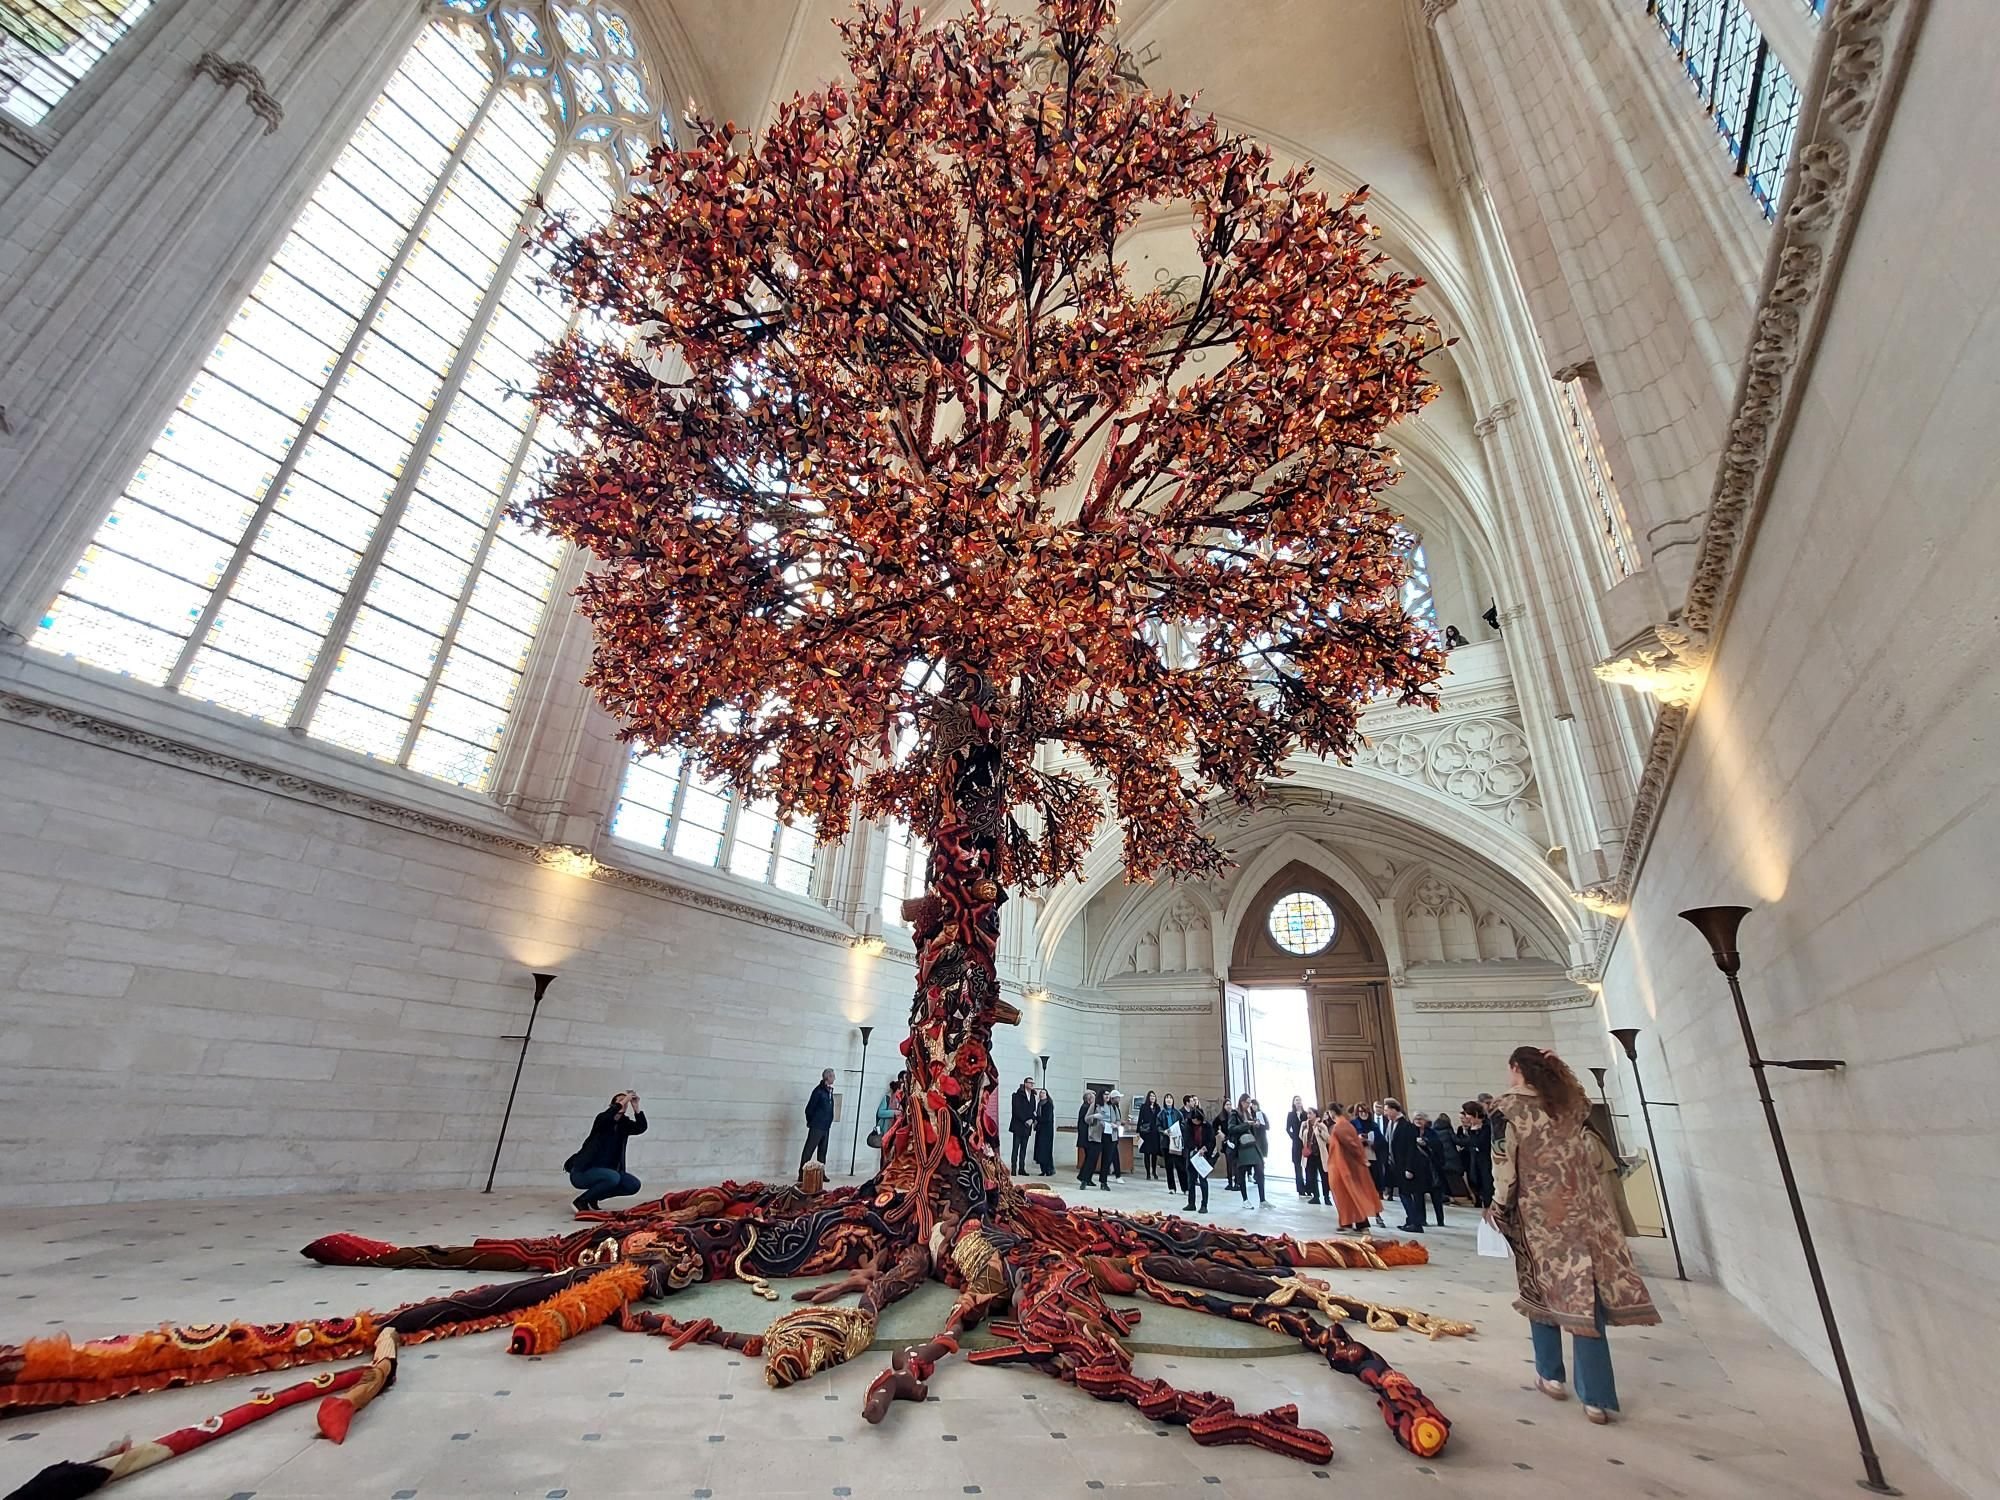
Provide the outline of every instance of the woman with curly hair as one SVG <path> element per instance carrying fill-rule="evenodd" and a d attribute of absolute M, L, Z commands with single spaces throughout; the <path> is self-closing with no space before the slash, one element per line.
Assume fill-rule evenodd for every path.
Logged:
<path fill-rule="evenodd" d="M 1597 1156 L 1587 1124 L 1589 1101 L 1571 1069 L 1550 1051 L 1522 1046 L 1509 1057 L 1510 1086 L 1493 1104 L 1493 1201 L 1487 1213 L 1514 1249 L 1519 1296 L 1514 1304 L 1530 1321 L 1539 1390 L 1556 1400 L 1567 1400 L 1561 1332 L 1572 1333 L 1576 1388 L 1589 1421 L 1604 1424 L 1619 1407 L 1605 1326 L 1655 1324 L 1661 1321 L 1635 1265 L 1599 1176 Z"/>

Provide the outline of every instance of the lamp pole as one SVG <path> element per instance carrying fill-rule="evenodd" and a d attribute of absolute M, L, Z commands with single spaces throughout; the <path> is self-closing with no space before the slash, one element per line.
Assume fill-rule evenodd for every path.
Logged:
<path fill-rule="evenodd" d="M 1600 1088 L 1600 1099 L 1606 1111 L 1607 1126 L 1611 1133 L 1611 1145 L 1614 1156 L 1622 1157 L 1622 1149 L 1618 1140 L 1613 1112 L 1609 1103 L 1606 1082 L 1609 1069 L 1602 1067 L 1591 1067 L 1589 1070 Z"/>
<path fill-rule="evenodd" d="M 1677 1279 L 1687 1281 L 1665 1182 L 1665 1175 L 1650 1117 L 1650 1104 L 1644 1089 L 1643 1080 L 1636 1058 L 1636 1038 L 1640 1033 L 1637 1028 L 1613 1028 L 1610 1033 L 1619 1043 L 1632 1064 L 1648 1140 L 1649 1149 L 1666 1225 L 1676 1262 Z"/>
<path fill-rule="evenodd" d="M 548 989 L 558 976 L 551 973 L 535 973 L 531 1013 L 524 1033 L 517 1035 L 521 1044 L 515 1072 L 484 1191 L 489 1194 L 493 1191 L 495 1177 L 525 1061 L 539 1007 Z M 502 1039 L 517 1039 L 512 1035 L 503 1035 Z"/>
<path fill-rule="evenodd" d="M 1845 1066 L 1843 1060 L 1823 1058 L 1776 1060 L 1761 1057 L 1738 977 L 1742 963 L 1736 940 L 1739 926 L 1751 908 L 1736 906 L 1717 906 L 1687 910 L 1678 914 L 1698 930 L 1709 943 L 1712 959 L 1727 981 L 1811 1281 L 1855 1432 L 1866 1476 L 1857 1485 L 1877 1494 L 1896 1495 L 1902 1493 L 1887 1482 L 1859 1399 L 1767 1079 L 1766 1068 L 1775 1067 L 1806 1071 L 1831 1071 Z"/>
<path fill-rule="evenodd" d="M 855 1115 L 853 1125 L 850 1155 L 850 1176 L 858 1171 L 858 1131 L 864 1099 L 866 1059 L 869 1042 L 873 1029 L 873 1025 L 861 1025 L 859 1029 L 862 1042 L 862 1055 L 859 1075 L 857 1083 Z"/>

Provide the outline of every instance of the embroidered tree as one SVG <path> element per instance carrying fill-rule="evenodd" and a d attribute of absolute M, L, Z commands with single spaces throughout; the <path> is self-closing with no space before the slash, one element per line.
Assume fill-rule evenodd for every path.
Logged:
<path fill-rule="evenodd" d="M 1212 797 L 1255 801 L 1294 748 L 1343 756 L 1367 700 L 1422 701 L 1442 659 L 1403 611 L 1384 427 L 1434 394 L 1422 365 L 1436 334 L 1410 307 L 1415 284 L 1377 256 L 1357 197 L 1332 202 L 1183 99 L 1145 91 L 1111 43 L 1111 0 L 1046 0 L 1032 30 L 982 7 L 933 30 L 889 0 L 843 24 L 853 81 L 787 103 L 758 141 L 700 122 L 688 148 L 658 154 L 607 228 L 578 240 L 552 227 L 563 282 L 592 327 L 548 358 L 539 395 L 579 442 L 555 466 L 531 513 L 599 559 L 580 595 L 598 638 L 590 685 L 643 742 L 684 746 L 738 787 L 838 831 L 853 813 L 903 816 L 931 846 L 924 896 L 906 906 L 920 948 L 906 1111 L 874 1182 L 808 1196 L 794 1187 L 731 1183 L 670 1193 L 552 1237 L 403 1247 L 336 1232 L 305 1247 L 320 1262 L 544 1273 L 355 1317 L 0 1345 L 0 1413 L 365 1353 L 510 1323 L 512 1350 L 537 1355 L 600 1323 L 761 1354 L 776 1386 L 867 1349 L 882 1308 L 934 1276 L 960 1293 L 939 1337 L 901 1352 L 869 1390 L 867 1417 L 924 1394 L 933 1367 L 991 1310 L 1001 1342 L 969 1358 L 1029 1365 L 1215 1443 L 1248 1442 L 1322 1463 L 1333 1448 L 1290 1407 L 1240 1414 L 1226 1397 L 1138 1378 L 1123 1340 L 1139 1317 L 1102 1300 L 1113 1289 L 1282 1331 L 1367 1385 L 1400 1443 L 1425 1457 L 1442 1450 L 1450 1426 L 1424 1394 L 1341 1327 L 1345 1317 L 1439 1334 L 1469 1329 L 1339 1294 L 1301 1269 L 1421 1263 L 1417 1245 L 1257 1236 L 1174 1218 L 1071 1207 L 1010 1181 L 982 1108 L 996 1086 L 990 1030 L 1007 1019 L 992 966 L 1003 888 L 1073 875 L 1106 812 L 1119 819 L 1132 874 L 1210 871 L 1222 858 L 1201 830 Z M 759 1336 L 633 1308 L 704 1280 L 833 1274 Z M 1121 240 L 1146 220 L 1188 224 L 1190 275 L 1176 292 L 1130 285 Z"/>
<path fill-rule="evenodd" d="M 1074 874 L 1109 803 L 1133 877 L 1213 870 L 1221 857 L 1200 826 L 1211 796 L 1254 802 L 1294 748 L 1344 757 L 1371 698 L 1419 699 L 1442 659 L 1400 607 L 1396 519 L 1376 498 L 1394 476 L 1382 429 L 1435 393 L 1423 365 L 1436 331 L 1411 309 L 1416 282 L 1386 267 L 1356 195 L 1336 202 L 1182 98 L 1138 86 L 1111 39 L 1111 0 L 1047 0 L 1034 30 L 982 7 L 934 29 L 896 3 L 869 5 L 841 25 L 853 79 L 785 103 L 758 140 L 700 121 L 687 148 L 661 154 L 608 227 L 577 241 L 555 225 L 564 288 L 610 336 L 580 332 L 547 359 L 540 399 L 581 442 L 555 465 L 532 514 L 601 560 L 579 594 L 597 637 L 589 684 L 641 742 L 686 747 L 740 790 L 839 831 L 853 813 L 904 817 L 932 849 L 924 897 L 911 905 L 921 969 L 907 1056 L 916 1086 L 891 1173 L 920 1189 L 943 1167 L 963 1199 L 1000 1170 L 979 1103 L 997 1081 L 987 1048 L 1000 1003 L 992 959 L 1003 888 Z M 1187 220 L 1194 272 L 1173 290 L 1131 284 L 1120 241 L 1143 220 Z"/>

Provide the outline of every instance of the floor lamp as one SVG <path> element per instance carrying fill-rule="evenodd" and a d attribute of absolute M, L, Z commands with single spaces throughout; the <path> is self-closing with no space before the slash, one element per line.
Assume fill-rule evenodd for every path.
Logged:
<path fill-rule="evenodd" d="M 1606 1091 L 1607 1069 L 1603 1067 L 1591 1067 L 1589 1070 L 1600 1088 L 1600 1099 L 1606 1110 L 1607 1126 L 1611 1133 L 1611 1147 L 1614 1155 L 1622 1160 L 1622 1149 L 1618 1140 L 1614 1117 Z"/>
<path fill-rule="evenodd" d="M 862 1055 L 859 1076 L 857 1082 L 855 1117 L 854 1116 L 850 1156 L 850 1176 L 858 1171 L 858 1132 L 864 1099 L 866 1059 L 869 1042 L 873 1029 L 873 1025 L 860 1025 L 859 1029 L 862 1041 Z"/>
<path fill-rule="evenodd" d="M 1766 1076 L 1767 1067 L 1826 1072 L 1845 1066 L 1842 1060 L 1821 1058 L 1774 1060 L 1761 1057 L 1738 978 L 1741 966 L 1736 934 L 1750 907 L 1717 906 L 1687 910 L 1678 914 L 1698 930 L 1709 943 L 1712 959 L 1727 981 L 1802 1249 L 1858 1442 L 1867 1478 L 1857 1482 L 1864 1490 L 1893 1496 L 1902 1493 L 1887 1483 L 1857 1393 Z"/>
<path fill-rule="evenodd" d="M 1687 1281 L 1665 1183 L 1664 1166 L 1660 1158 L 1650 1117 L 1650 1106 L 1636 1058 L 1636 1038 L 1640 1033 L 1638 1028 L 1613 1028 L 1610 1033 L 1619 1043 L 1632 1064 L 1658 1190 L 1666 1226 L 1676 1262 L 1677 1279 Z"/>
<path fill-rule="evenodd" d="M 1039 1054 L 1039 1060 L 1042 1071 L 1042 1091 L 1047 1092 L 1047 1072 L 1050 1059 L 1050 1054 Z"/>
<path fill-rule="evenodd" d="M 495 1177 L 525 1061 L 539 1007 L 548 989 L 558 976 L 551 973 L 535 973 L 531 1012 L 525 1031 L 517 1037 L 521 1044 L 514 1076 L 484 1191 L 489 1194 L 493 1191 Z M 501 1039 L 517 1039 L 504 1034 Z"/>

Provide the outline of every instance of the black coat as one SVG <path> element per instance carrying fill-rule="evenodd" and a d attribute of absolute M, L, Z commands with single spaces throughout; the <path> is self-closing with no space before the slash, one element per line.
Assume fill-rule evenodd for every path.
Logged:
<path fill-rule="evenodd" d="M 1296 1161 L 1302 1153 L 1301 1140 L 1301 1128 L 1305 1117 L 1303 1112 L 1297 1109 L 1291 1109 L 1286 1116 L 1286 1130 L 1291 1143 L 1291 1154 Z"/>
<path fill-rule="evenodd" d="M 1475 1197 L 1482 1203 L 1490 1200 L 1493 1188 L 1492 1135 L 1489 1124 L 1483 1122 L 1475 1128 L 1465 1133 L 1464 1158 L 1464 1169 L 1468 1184 Z"/>
<path fill-rule="evenodd" d="M 1159 1124 L 1160 1106 L 1155 1102 L 1141 1102 L 1137 1115 L 1136 1127 L 1144 1149 L 1156 1154 L 1164 1150 L 1164 1142 Z"/>
<path fill-rule="evenodd" d="M 1034 1119 L 1035 1152 L 1039 1158 L 1052 1150 L 1055 1127 L 1055 1113 L 1052 1099 L 1041 1100 Z"/>
<path fill-rule="evenodd" d="M 1405 1190 L 1420 1192 L 1427 1190 L 1431 1179 L 1430 1157 L 1420 1144 L 1419 1132 L 1408 1118 L 1404 1117 L 1390 1123 L 1388 1141 L 1390 1168 L 1389 1182 L 1392 1189 L 1399 1192 Z"/>
<path fill-rule="evenodd" d="M 823 1130 L 830 1128 L 834 1117 L 833 1094 L 831 1087 L 822 1082 L 813 1089 L 805 1110 L 805 1119 L 810 1129 Z"/>
<path fill-rule="evenodd" d="M 1032 1091 L 1017 1089 L 1011 1097 L 1009 1131 L 1015 1137 L 1027 1137 L 1035 1127 L 1036 1107 L 1035 1097 Z"/>
<path fill-rule="evenodd" d="M 1433 1120 L 1429 1129 L 1433 1165 L 1436 1170 L 1447 1176 L 1462 1174 L 1463 1169 L 1458 1142 L 1450 1127 L 1441 1120 Z"/>
<path fill-rule="evenodd" d="M 611 1106 L 596 1116 L 586 1141 L 564 1164 L 564 1170 L 572 1172 L 606 1168 L 622 1173 L 626 1170 L 626 1143 L 630 1136 L 645 1133 L 648 1124 L 642 1110 L 629 1119 L 618 1106 Z"/>

